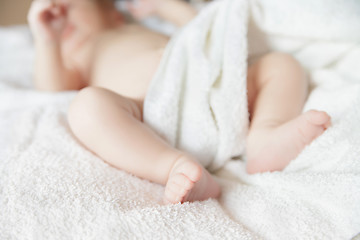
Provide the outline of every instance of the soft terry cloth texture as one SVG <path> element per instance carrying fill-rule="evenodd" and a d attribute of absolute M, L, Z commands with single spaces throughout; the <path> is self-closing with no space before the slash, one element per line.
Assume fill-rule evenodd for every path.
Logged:
<path fill-rule="evenodd" d="M 251 2 L 249 34 L 249 49 L 251 61 L 270 50 L 279 50 L 291 53 L 306 67 L 313 82 L 313 89 L 304 110 L 314 108 L 328 111 L 333 119 L 333 125 L 326 133 L 316 140 L 282 172 L 267 173 L 250 176 L 245 174 L 244 161 L 232 161 L 216 174 L 224 191 L 219 201 L 211 200 L 180 205 L 164 206 L 160 204 L 163 187 L 135 177 L 122 171 L 114 169 L 86 150 L 77 142 L 69 130 L 66 120 L 66 112 L 69 103 L 76 93 L 70 92 L 53 94 L 35 91 L 31 86 L 31 73 L 33 50 L 27 28 L 0 29 L 0 155 L 0 239 L 157 239 L 161 237 L 167 239 L 348 239 L 360 232 L 360 109 L 360 39 L 323 40 L 320 35 L 312 38 L 307 28 L 319 27 L 330 34 L 333 28 L 324 21 L 322 25 L 302 25 L 303 19 L 285 15 L 281 23 L 295 25 L 299 36 L 290 35 L 274 21 L 271 25 L 265 17 L 279 10 L 276 4 L 270 6 L 259 0 Z M 349 11 L 358 6 L 354 1 L 328 1 L 321 7 L 308 11 L 308 3 L 314 1 L 281 1 L 281 5 L 298 3 L 297 14 L 308 18 L 319 17 L 328 18 L 326 6 L 341 2 L 355 4 Z M 355 34 L 356 30 L 350 19 L 341 31 Z M 344 19 L 352 14 L 343 14 Z"/>
<path fill-rule="evenodd" d="M 204 166 L 213 171 L 223 167 L 227 161 L 233 157 L 243 154 L 248 125 L 247 95 L 246 87 L 247 51 L 247 41 L 246 36 L 247 30 L 248 8 L 247 1 L 241 0 L 229 0 L 224 2 L 220 1 L 213 4 L 199 14 L 197 18 L 191 22 L 175 36 L 171 40 L 166 49 L 159 68 L 150 85 L 144 104 L 144 122 L 153 128 L 157 133 L 165 138 L 172 146 L 190 153 L 196 157 Z"/>

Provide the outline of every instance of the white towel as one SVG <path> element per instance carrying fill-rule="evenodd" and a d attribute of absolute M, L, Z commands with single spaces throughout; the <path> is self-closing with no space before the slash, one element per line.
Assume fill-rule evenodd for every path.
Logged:
<path fill-rule="evenodd" d="M 228 0 L 215 2 L 207 7 L 171 40 L 166 49 L 159 68 L 150 85 L 144 104 L 144 122 L 151 126 L 158 134 L 162 136 L 173 146 L 192 154 L 206 167 L 211 170 L 217 170 L 233 157 L 243 154 L 248 126 L 247 94 L 246 85 L 247 55 L 247 43 L 246 36 L 247 30 L 248 8 L 247 0 Z"/>

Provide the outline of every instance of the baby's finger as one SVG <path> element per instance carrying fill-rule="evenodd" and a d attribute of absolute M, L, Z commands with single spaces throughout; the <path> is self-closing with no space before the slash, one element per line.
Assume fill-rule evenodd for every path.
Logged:
<path fill-rule="evenodd" d="M 40 14 L 44 12 L 49 10 L 50 9 L 52 4 L 51 2 L 47 0 L 48 1 L 42 0 L 37 0 L 32 3 L 32 4 L 28 14 L 28 20 L 29 22 L 36 21 L 36 20 Z"/>
<path fill-rule="evenodd" d="M 50 9 L 47 11 L 43 11 L 39 13 L 38 18 L 41 22 L 48 22 L 55 17 L 54 16 L 54 15 Z"/>
<path fill-rule="evenodd" d="M 59 16 L 61 12 L 60 11 L 59 7 L 57 6 L 55 6 L 50 9 L 51 13 L 55 16 Z"/>
<path fill-rule="evenodd" d="M 67 15 L 68 7 L 68 6 L 64 4 L 60 4 L 59 6 L 60 14 L 64 16 Z"/>
<path fill-rule="evenodd" d="M 35 0 L 31 5 L 30 12 L 33 13 L 37 13 L 45 10 L 50 8 L 53 4 L 51 1 L 47 0 Z"/>

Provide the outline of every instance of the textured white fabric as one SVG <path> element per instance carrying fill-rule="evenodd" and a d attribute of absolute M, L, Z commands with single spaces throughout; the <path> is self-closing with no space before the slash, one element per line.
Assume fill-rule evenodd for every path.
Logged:
<path fill-rule="evenodd" d="M 165 206 L 160 204 L 163 187 L 135 177 L 122 171 L 114 169 L 86 150 L 77 142 L 69 130 L 66 120 L 66 111 L 69 103 L 76 93 L 68 92 L 53 94 L 35 91 L 31 86 L 31 74 L 33 50 L 27 29 L 23 27 L 6 29 L 0 27 L 0 140 L 1 145 L 0 166 L 0 239 L 173 239 L 349 239 L 360 232 L 360 108 L 360 40 L 324 40 L 320 37 L 292 37 L 283 32 L 279 34 L 271 34 L 263 27 L 265 23 L 252 4 L 249 37 L 250 62 L 272 49 L 291 53 L 305 65 L 313 82 L 313 89 L 304 110 L 314 108 L 328 111 L 333 119 L 333 125 L 327 132 L 312 143 L 282 172 L 267 173 L 250 176 L 245 173 L 245 163 L 241 161 L 232 161 L 215 174 L 223 189 L 221 199 L 177 205 Z M 297 11 L 311 15 L 306 6 L 302 7 L 302 0 L 294 1 L 298 3 Z M 262 8 L 263 15 L 278 10 L 275 4 Z M 284 23 L 301 26 L 300 20 L 289 16 Z M 344 27 L 350 31 L 357 24 L 349 21 Z M 324 23 L 321 27 L 331 31 L 331 25 Z M 262 4 L 261 0 L 253 3 Z"/>
<path fill-rule="evenodd" d="M 160 66 L 151 83 L 144 104 L 144 122 L 153 128 L 157 133 L 165 138 L 172 146 L 190 153 L 194 156 L 207 168 L 214 171 L 225 165 L 232 157 L 241 155 L 244 151 L 248 125 L 248 116 L 246 90 L 247 46 L 246 35 L 247 31 L 248 7 L 246 0 L 217 1 L 201 12 L 196 19 L 191 22 L 173 37 L 165 50 Z"/>
<path fill-rule="evenodd" d="M 293 0 L 289 1 L 277 0 L 252 0 L 252 12 L 261 23 L 261 28 L 272 34 L 281 35 L 286 35 L 290 37 L 296 37 L 307 38 L 311 40 L 317 39 L 328 40 L 357 41 L 360 37 L 360 24 L 359 20 L 360 12 L 360 5 L 358 0 L 301 0 Z M 290 18 L 292 23 L 287 22 Z"/>

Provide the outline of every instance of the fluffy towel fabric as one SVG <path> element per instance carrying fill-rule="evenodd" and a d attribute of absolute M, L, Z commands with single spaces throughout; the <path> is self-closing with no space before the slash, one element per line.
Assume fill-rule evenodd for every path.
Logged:
<path fill-rule="evenodd" d="M 165 138 L 172 146 L 190 153 L 196 157 L 206 167 L 211 170 L 216 170 L 223 166 L 232 157 L 241 155 L 244 151 L 245 142 L 248 124 L 247 96 L 246 87 L 247 52 L 247 43 L 246 36 L 247 30 L 248 8 L 247 1 L 241 0 L 229 0 L 216 2 L 203 11 L 171 40 L 166 49 L 159 68 L 150 85 L 144 104 L 144 122 L 153 128 L 157 133 Z"/>
<path fill-rule="evenodd" d="M 310 37 L 300 30 L 310 28 L 314 25 L 301 25 L 302 18 L 284 17 L 281 24 L 295 24 L 303 37 L 294 37 L 276 28 L 279 24 L 270 24 L 276 32 L 269 32 L 265 27 L 267 19 L 263 17 L 284 6 L 264 5 L 265 0 L 252 1 L 250 11 L 249 42 L 250 62 L 270 50 L 279 50 L 291 53 L 307 68 L 312 82 L 312 90 L 304 110 L 314 108 L 328 111 L 333 119 L 333 126 L 323 135 L 306 148 L 284 171 L 250 176 L 246 174 L 244 162 L 235 160 L 228 163 L 216 175 L 223 189 L 221 199 L 177 205 L 165 206 L 159 204 L 164 188 L 111 167 L 82 147 L 72 135 L 66 121 L 66 112 L 69 103 L 76 93 L 70 92 L 53 94 L 35 91 L 31 85 L 31 71 L 33 59 L 33 48 L 27 28 L 0 28 L 0 149 L 0 239 L 227 239 L 350 239 L 360 232 L 360 131 L 359 127 L 360 115 L 360 39 L 343 41 Z M 307 0 L 281 1 L 281 4 L 298 4 L 297 13 L 311 18 L 314 11 L 327 19 L 325 7 L 339 1 L 330 0 L 320 9 L 308 12 Z M 344 26 L 349 32 L 357 30 L 350 21 Z M 321 29 L 332 32 L 332 25 L 323 24 Z"/>
<path fill-rule="evenodd" d="M 281 0 L 273 0 L 269 1 L 263 0 L 255 0 L 250 2 L 252 3 L 252 12 L 257 20 L 261 20 L 261 28 L 267 32 L 276 35 L 283 35 L 285 32 L 287 37 L 308 38 L 309 40 L 318 39 L 333 41 L 358 41 L 360 37 L 360 24 L 359 20 L 360 12 L 360 5 L 358 0 L 319 0 L 315 1 L 309 0 L 305 0 L 301 1 L 297 0 L 288 1 L 285 3 Z M 291 19 L 291 23 L 288 22 L 289 19 Z"/>

